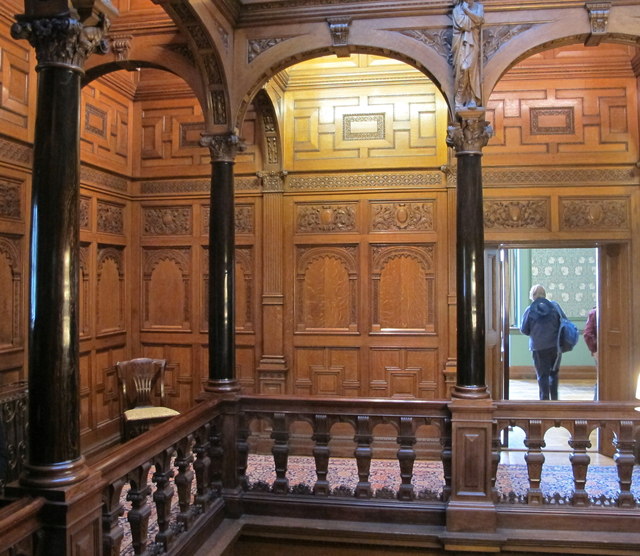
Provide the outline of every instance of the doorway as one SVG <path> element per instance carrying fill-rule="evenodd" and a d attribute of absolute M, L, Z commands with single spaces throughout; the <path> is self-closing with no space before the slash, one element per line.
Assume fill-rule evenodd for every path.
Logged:
<path fill-rule="evenodd" d="M 589 311 L 599 303 L 599 265 L 600 249 L 594 245 L 575 247 L 524 247 L 501 245 L 486 250 L 485 257 L 486 304 L 487 310 L 486 334 L 487 352 L 486 356 L 487 380 L 494 399 L 513 400 L 538 400 L 538 387 L 527 336 L 523 335 L 519 329 L 522 315 L 529 304 L 529 291 L 534 284 L 543 284 L 547 293 L 547 298 L 560 304 L 567 316 L 583 332 Z M 598 358 L 593 357 L 582 336 L 573 350 L 562 355 L 559 390 L 561 400 L 597 400 L 598 386 Z"/>

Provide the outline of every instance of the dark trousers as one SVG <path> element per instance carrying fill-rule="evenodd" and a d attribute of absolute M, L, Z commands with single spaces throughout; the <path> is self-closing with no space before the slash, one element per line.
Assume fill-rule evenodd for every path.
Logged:
<path fill-rule="evenodd" d="M 557 348 L 553 347 L 542 350 L 536 350 L 532 352 L 533 359 L 536 371 L 539 388 L 539 396 L 540 400 L 558 400 L 558 378 L 561 355 L 558 354 Z"/>

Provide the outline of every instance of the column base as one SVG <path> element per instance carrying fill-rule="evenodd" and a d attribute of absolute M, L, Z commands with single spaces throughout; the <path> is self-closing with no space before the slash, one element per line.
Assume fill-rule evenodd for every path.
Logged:
<path fill-rule="evenodd" d="M 87 478 L 90 471 L 85 462 L 85 458 L 82 456 L 77 459 L 48 465 L 36 466 L 38 465 L 25 464 L 23 473 L 19 481 L 21 486 L 40 489 L 47 489 L 65 487 L 79 482 Z"/>
<path fill-rule="evenodd" d="M 204 392 L 217 393 L 228 393 L 239 392 L 241 388 L 236 379 L 209 379 L 207 383 L 204 387 Z"/>
<path fill-rule="evenodd" d="M 456 385 L 452 390 L 451 394 L 452 398 L 461 399 L 486 399 L 490 398 L 490 393 L 486 385 L 478 386 L 464 386 Z"/>

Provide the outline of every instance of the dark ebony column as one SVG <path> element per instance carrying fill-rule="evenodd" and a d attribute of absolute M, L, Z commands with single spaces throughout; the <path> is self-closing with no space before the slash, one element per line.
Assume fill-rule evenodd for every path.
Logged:
<path fill-rule="evenodd" d="M 484 228 L 483 223 L 481 150 L 490 137 L 491 130 L 484 118 L 484 110 L 459 110 L 457 124 L 449 128 L 447 143 L 455 148 L 457 160 L 457 308 L 457 383 L 452 395 L 459 398 L 484 398 L 489 396 L 485 380 L 485 313 L 484 290 Z"/>
<path fill-rule="evenodd" d="M 31 217 L 29 331 L 29 447 L 27 461 L 21 483 L 26 486 L 53 488 L 78 482 L 87 476 L 88 471 L 80 451 L 79 416 L 78 313 L 77 309 L 79 237 L 78 210 L 79 184 L 79 120 L 80 82 L 84 60 L 93 50 L 105 48 L 102 39 L 106 21 L 98 17 L 99 27 L 85 27 L 78 19 L 78 14 L 67 10 L 58 16 L 39 18 L 37 6 L 24 16 L 19 16 L 12 29 L 13 38 L 26 38 L 35 47 L 38 60 L 38 92 L 34 146 Z"/>
<path fill-rule="evenodd" d="M 204 391 L 213 392 L 229 392 L 239 390 L 235 375 L 234 272 L 235 258 L 234 188 L 233 171 L 234 161 L 238 150 L 244 150 L 240 140 L 236 135 L 229 133 L 221 135 L 203 135 L 201 144 L 209 147 L 212 160 L 211 201 L 209 223 L 209 372 L 209 379 Z"/>

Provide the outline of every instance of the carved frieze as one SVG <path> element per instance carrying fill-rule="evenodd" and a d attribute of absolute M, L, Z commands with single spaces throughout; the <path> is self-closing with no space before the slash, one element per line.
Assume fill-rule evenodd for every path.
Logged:
<path fill-rule="evenodd" d="M 24 165 L 31 165 L 32 150 L 30 147 L 24 146 L 2 138 L 0 138 L 0 157 L 6 160 Z"/>
<path fill-rule="evenodd" d="M 301 204 L 296 207 L 296 232 L 303 233 L 351 232 L 357 230 L 357 212 L 355 203 L 348 205 L 327 204 L 319 205 L 315 205 Z"/>
<path fill-rule="evenodd" d="M 565 198 L 560 200 L 561 210 L 561 230 L 568 230 L 630 230 L 630 208 L 628 199 L 571 199 Z"/>
<path fill-rule="evenodd" d="M 259 190 L 260 188 L 260 180 L 258 176 L 246 176 L 244 177 L 238 177 L 234 178 L 234 191 Z"/>
<path fill-rule="evenodd" d="M 371 206 L 372 215 L 371 220 L 371 227 L 372 231 L 430 231 L 434 230 L 434 202 L 408 202 L 380 203 L 372 203 Z"/>
<path fill-rule="evenodd" d="M 80 177 L 82 182 L 89 183 L 105 188 L 119 191 L 126 192 L 128 187 L 128 183 L 126 179 L 83 165 L 81 167 L 81 173 Z"/>
<path fill-rule="evenodd" d="M 20 219 L 22 214 L 22 189 L 20 183 L 4 178 L 0 178 L 0 218 Z"/>
<path fill-rule="evenodd" d="M 320 191 L 325 190 L 353 189 L 355 188 L 370 189 L 410 187 L 422 187 L 438 185 L 442 185 L 442 172 L 428 172 L 397 174 L 385 174 L 381 173 L 371 174 L 356 174 L 321 176 L 290 176 L 285 183 L 286 190 L 316 190 Z"/>
<path fill-rule="evenodd" d="M 519 229 L 537 229 L 550 230 L 549 213 L 549 203 L 548 199 L 512 199 L 508 200 L 484 200 L 484 225 L 486 229 L 490 229 L 497 230 L 502 229 L 506 230 Z"/>
<path fill-rule="evenodd" d="M 593 183 L 608 183 L 633 184 L 637 181 L 635 168 L 608 168 L 597 169 L 580 168 L 560 169 L 512 168 L 502 170 L 493 170 L 489 169 L 483 171 L 483 183 L 490 185 L 528 185 L 549 184 L 556 185 L 563 184 L 567 185 Z"/>
<path fill-rule="evenodd" d="M 91 199 L 87 197 L 81 196 L 79 200 L 79 225 L 81 229 L 90 229 L 91 226 L 90 217 Z"/>
<path fill-rule="evenodd" d="M 171 193 L 192 193 L 209 192 L 211 184 L 210 179 L 185 179 L 182 180 L 145 181 L 141 183 L 141 192 L 144 194 Z"/>
<path fill-rule="evenodd" d="M 98 201 L 97 214 L 97 232 L 116 234 L 123 234 L 124 230 L 124 206 Z"/>
<path fill-rule="evenodd" d="M 148 207 L 143 209 L 143 235 L 191 235 L 192 227 L 192 208 L 188 206 L 181 206 L 179 207 Z"/>

